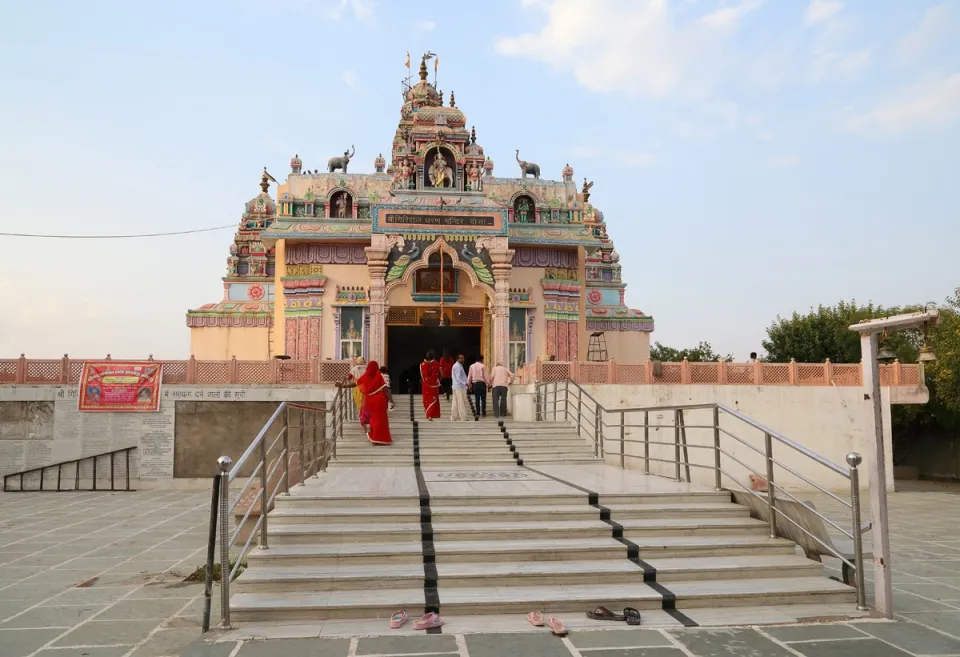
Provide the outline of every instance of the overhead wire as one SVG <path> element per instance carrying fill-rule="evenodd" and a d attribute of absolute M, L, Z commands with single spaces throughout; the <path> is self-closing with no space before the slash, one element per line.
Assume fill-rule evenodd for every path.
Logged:
<path fill-rule="evenodd" d="M 174 236 L 236 228 L 236 224 L 232 224 L 223 226 L 156 233 L 131 234 L 123 235 L 67 235 L 0 232 L 0 237 L 16 237 L 31 238 L 54 239 L 132 239 Z"/>

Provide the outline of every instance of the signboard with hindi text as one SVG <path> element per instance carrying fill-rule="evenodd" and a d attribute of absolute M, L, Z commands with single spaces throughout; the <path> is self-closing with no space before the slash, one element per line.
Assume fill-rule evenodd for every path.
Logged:
<path fill-rule="evenodd" d="M 79 384 L 78 410 L 82 412 L 157 412 L 159 408 L 162 376 L 162 363 L 150 361 L 84 361 Z"/>
<path fill-rule="evenodd" d="M 415 233 L 498 235 L 505 235 L 507 228 L 507 211 L 499 207 L 467 205 L 455 203 L 461 199 L 454 197 L 449 203 L 439 206 L 434 204 L 428 205 L 386 204 L 372 206 L 373 233 Z"/>

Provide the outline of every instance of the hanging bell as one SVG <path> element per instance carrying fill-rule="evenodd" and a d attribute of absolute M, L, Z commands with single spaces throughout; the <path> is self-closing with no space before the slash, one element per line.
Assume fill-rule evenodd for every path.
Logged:
<path fill-rule="evenodd" d="M 922 363 L 926 363 L 935 362 L 937 359 L 936 355 L 933 350 L 925 340 L 922 346 L 919 353 L 918 358 L 918 362 Z"/>
<path fill-rule="evenodd" d="M 882 363 L 888 363 L 892 362 L 896 359 L 896 355 L 894 351 L 890 348 L 888 344 L 884 343 L 880 348 L 877 355 L 877 360 Z"/>

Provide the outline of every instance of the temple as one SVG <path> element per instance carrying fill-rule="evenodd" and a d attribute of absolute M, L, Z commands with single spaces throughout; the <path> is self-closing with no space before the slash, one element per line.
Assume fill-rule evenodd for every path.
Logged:
<path fill-rule="evenodd" d="M 458 351 L 517 368 L 538 359 L 644 362 L 648 357 L 653 318 L 625 306 L 621 266 L 602 213 L 589 201 L 592 182 L 577 186 L 571 165 L 562 166 L 560 181 L 543 179 L 539 164 L 522 160 L 518 150 L 509 168 L 518 175 L 499 178 L 451 91 L 448 102 L 428 78 L 427 55 L 421 60 L 418 83 L 405 82 L 400 117 L 387 161 L 381 154 L 373 158 L 374 173 L 355 173 L 354 147 L 330 159 L 323 169 L 306 170 L 299 156 L 292 157 L 289 174 L 272 199 L 268 190 L 273 179 L 264 169 L 260 194 L 247 202 L 227 260 L 223 299 L 186 313 L 195 358 L 259 360 L 285 356 L 299 360 L 340 360 L 361 356 L 387 364 L 394 375 L 418 363 L 427 349 Z"/>

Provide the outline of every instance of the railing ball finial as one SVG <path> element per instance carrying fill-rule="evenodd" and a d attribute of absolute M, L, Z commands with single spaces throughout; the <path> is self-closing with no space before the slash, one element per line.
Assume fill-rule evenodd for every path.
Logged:
<path fill-rule="evenodd" d="M 231 467 L 233 462 L 231 458 L 227 456 L 222 456 L 218 458 L 217 463 L 219 470 L 224 473 L 228 471 Z"/>
<path fill-rule="evenodd" d="M 856 452 L 851 452 L 846 455 L 846 462 L 852 467 L 858 467 L 862 462 L 862 458 L 860 454 Z"/>

